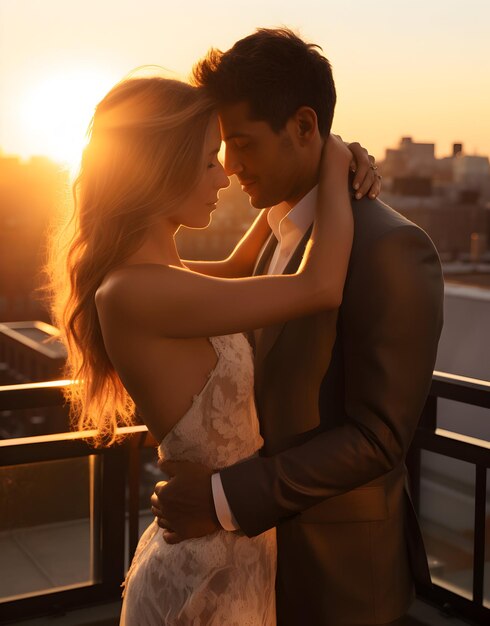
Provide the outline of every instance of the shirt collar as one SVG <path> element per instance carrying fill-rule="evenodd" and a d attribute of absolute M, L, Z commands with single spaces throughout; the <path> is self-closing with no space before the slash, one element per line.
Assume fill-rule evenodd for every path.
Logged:
<path fill-rule="evenodd" d="M 268 215 L 268 221 L 272 231 L 280 243 L 286 235 L 296 231 L 299 237 L 303 236 L 313 222 L 317 196 L 318 186 L 314 186 L 291 210 L 287 204 L 283 202 L 271 208 Z"/>

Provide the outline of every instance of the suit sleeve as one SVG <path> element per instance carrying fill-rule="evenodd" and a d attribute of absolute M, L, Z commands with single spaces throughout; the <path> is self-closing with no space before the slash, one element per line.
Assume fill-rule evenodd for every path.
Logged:
<path fill-rule="evenodd" d="M 319 433 L 305 443 L 270 457 L 257 457 L 225 469 L 220 472 L 225 493 L 238 524 L 247 535 L 254 536 L 323 500 L 351 490 L 388 472 L 404 461 L 430 387 L 442 322 L 443 284 L 439 259 L 431 241 L 424 232 L 414 226 L 404 225 L 386 234 L 369 247 L 352 267 L 342 306 L 342 317 L 345 387 L 344 409 L 348 419 L 332 420 L 343 425 Z"/>

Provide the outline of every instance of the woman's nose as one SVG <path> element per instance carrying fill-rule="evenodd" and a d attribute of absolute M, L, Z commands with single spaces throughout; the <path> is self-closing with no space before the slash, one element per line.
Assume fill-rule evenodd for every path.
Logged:
<path fill-rule="evenodd" d="M 228 177 L 225 172 L 224 167 L 220 164 L 218 180 L 217 181 L 217 185 L 218 189 L 226 188 L 230 185 L 230 181 Z"/>

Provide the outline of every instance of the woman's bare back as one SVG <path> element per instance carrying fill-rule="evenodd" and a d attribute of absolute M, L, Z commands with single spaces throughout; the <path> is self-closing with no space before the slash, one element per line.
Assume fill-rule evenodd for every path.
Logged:
<path fill-rule="evenodd" d="M 111 361 L 124 385 L 134 401 L 141 417 L 151 433 L 160 442 L 191 406 L 194 397 L 200 393 L 217 363 L 218 357 L 214 348 L 208 338 L 174 338 L 164 337 L 149 325 L 128 324 L 126 318 L 113 303 L 115 297 L 120 301 L 119 294 L 114 294 L 114 285 L 109 274 L 105 279 L 96 294 L 96 301 L 106 349 Z M 117 287 L 118 292 L 125 287 L 124 282 L 119 275 Z M 132 279 L 127 282 L 126 289 L 131 290 Z M 144 273 L 146 268 L 142 267 L 138 271 Z"/>

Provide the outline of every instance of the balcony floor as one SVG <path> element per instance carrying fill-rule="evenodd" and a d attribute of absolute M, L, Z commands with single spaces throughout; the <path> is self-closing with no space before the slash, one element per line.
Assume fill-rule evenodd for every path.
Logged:
<path fill-rule="evenodd" d="M 120 610 L 120 602 L 87 608 L 72 612 L 66 615 L 48 616 L 48 617 L 17 622 L 18 626 L 118 626 Z M 451 616 L 447 616 L 443 614 L 437 609 L 417 599 L 413 604 L 410 610 L 406 626 L 468 626 L 468 622 L 462 621 Z"/>
<path fill-rule="evenodd" d="M 0 579 L 0 596 L 4 598 L 20 594 L 87 582 L 90 578 L 90 565 L 89 561 L 90 545 L 89 521 L 85 519 L 59 524 L 52 524 L 26 529 L 19 529 L 0 533 L 0 548 L 3 570 L 14 574 Z M 84 608 L 64 615 L 55 615 L 18 622 L 19 626 L 117 626 L 119 620 L 120 602 Z M 410 609 L 408 626 L 462 626 L 467 623 L 450 616 L 444 615 L 437 609 L 417 599 Z M 143 513 L 140 517 L 140 533 L 144 530 L 153 517 Z"/>

